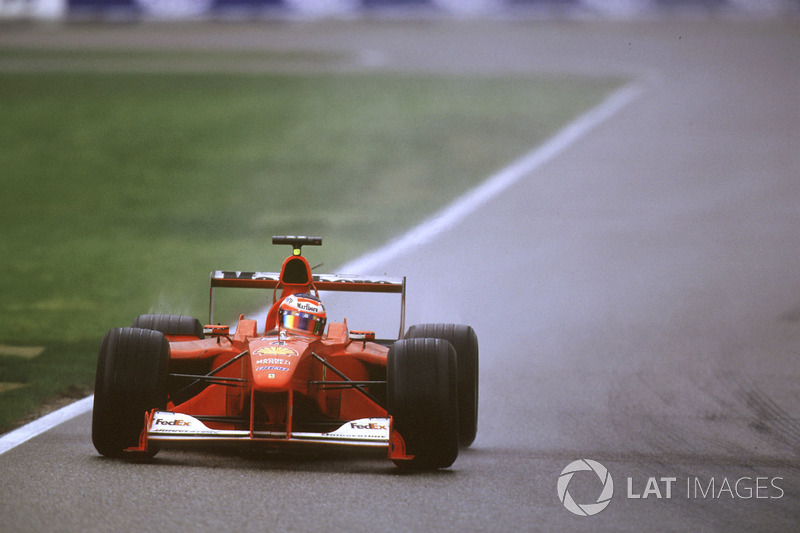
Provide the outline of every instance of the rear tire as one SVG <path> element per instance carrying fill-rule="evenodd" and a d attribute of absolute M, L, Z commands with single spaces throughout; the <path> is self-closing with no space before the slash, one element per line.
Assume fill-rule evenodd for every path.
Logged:
<path fill-rule="evenodd" d="M 469 447 L 476 439 L 478 420 L 478 407 L 479 375 L 478 368 L 479 353 L 477 336 L 473 328 L 467 325 L 445 324 L 423 324 L 410 327 L 404 338 L 434 338 L 448 340 L 456 350 L 458 381 L 459 415 L 459 444 L 463 447 Z"/>
<path fill-rule="evenodd" d="M 393 428 L 404 438 L 407 454 L 415 456 L 410 461 L 400 460 L 395 461 L 398 467 L 418 469 L 433 469 L 450 467 L 458 455 L 458 400 L 456 359 L 454 347 L 445 340 L 426 338 L 396 341 L 390 349 L 387 362 L 387 410 L 393 418 Z"/>
<path fill-rule="evenodd" d="M 103 339 L 98 357 L 92 423 L 92 441 L 98 452 L 107 457 L 137 456 L 152 457 L 158 450 L 154 448 L 145 453 L 126 454 L 125 449 L 137 446 L 145 424 L 145 414 L 153 408 L 165 409 L 167 401 L 167 382 L 169 354 L 169 343 L 161 332 L 149 329 L 133 328 L 117 328 L 109 331 Z"/>
<path fill-rule="evenodd" d="M 188 336 L 200 339 L 204 339 L 204 328 L 198 319 L 189 316 L 177 315 L 145 314 L 137 317 L 133 322 L 131 327 L 136 328 L 149 329 L 161 332 L 165 335 L 180 336 Z"/>

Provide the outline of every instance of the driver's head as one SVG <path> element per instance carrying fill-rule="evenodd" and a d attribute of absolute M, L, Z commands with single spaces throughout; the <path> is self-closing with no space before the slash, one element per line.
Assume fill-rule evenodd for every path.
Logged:
<path fill-rule="evenodd" d="M 325 309 L 319 298 L 310 294 L 304 293 L 291 295 L 284 299 L 279 307 L 278 318 L 278 324 L 281 330 L 291 334 L 320 338 L 323 334 L 327 319 Z"/>

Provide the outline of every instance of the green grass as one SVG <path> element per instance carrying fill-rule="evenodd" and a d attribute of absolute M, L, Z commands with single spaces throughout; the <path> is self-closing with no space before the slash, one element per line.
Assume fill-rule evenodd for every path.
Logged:
<path fill-rule="evenodd" d="M 22 383 L 26 386 L 0 393 L 0 431 L 8 430 L 50 398 L 91 391 L 97 347 L 106 329 L 127 324 L 138 314 L 152 312 L 207 316 L 208 272 L 213 269 L 276 270 L 286 250 L 269 244 L 274 233 L 323 235 L 325 246 L 306 250 L 313 264 L 324 261 L 324 272 L 404 231 L 537 144 L 616 87 L 615 80 L 494 78 L 411 75 L 90 72 L 66 70 L 62 72 L 0 72 L 0 296 L 0 345 L 45 346 L 44 354 L 31 359 L 0 355 L 0 382 Z"/>

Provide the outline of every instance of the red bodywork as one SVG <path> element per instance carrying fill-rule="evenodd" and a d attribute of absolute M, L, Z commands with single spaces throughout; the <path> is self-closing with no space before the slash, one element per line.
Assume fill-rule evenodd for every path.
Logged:
<path fill-rule="evenodd" d="M 148 413 L 138 450 L 145 451 L 155 443 L 159 445 L 203 441 L 224 442 L 237 441 L 279 444 L 293 442 L 387 447 L 390 459 L 406 460 L 402 436 L 391 431 L 391 420 L 386 410 L 386 366 L 388 347 L 375 339 L 371 332 L 350 332 L 346 323 L 330 323 L 322 339 L 288 335 L 276 329 L 277 310 L 283 298 L 291 294 L 327 291 L 381 292 L 401 294 L 401 333 L 405 295 L 405 280 L 362 280 L 333 276 L 312 276 L 308 261 L 296 251 L 284 261 L 281 273 L 212 272 L 209 319 L 213 323 L 213 300 L 215 287 L 235 287 L 273 289 L 273 304 L 263 324 L 240 316 L 233 335 L 225 326 L 206 326 L 206 339 L 166 335 L 170 345 L 168 401 L 165 411 L 153 410 Z"/>

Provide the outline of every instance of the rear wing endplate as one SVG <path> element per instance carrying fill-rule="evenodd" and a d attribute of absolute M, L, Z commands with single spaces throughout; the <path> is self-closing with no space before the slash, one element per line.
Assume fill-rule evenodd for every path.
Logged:
<path fill-rule="evenodd" d="M 406 278 L 368 277 L 327 274 L 314 274 L 312 278 L 312 287 L 319 291 L 362 292 L 375 293 L 393 293 L 401 295 L 400 339 L 403 335 L 405 316 Z M 280 273 L 272 272 L 214 271 L 210 275 L 209 324 L 213 324 L 214 290 L 218 287 L 268 289 L 276 289 L 281 287 Z"/>

